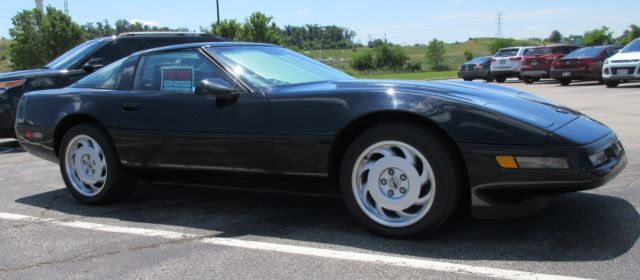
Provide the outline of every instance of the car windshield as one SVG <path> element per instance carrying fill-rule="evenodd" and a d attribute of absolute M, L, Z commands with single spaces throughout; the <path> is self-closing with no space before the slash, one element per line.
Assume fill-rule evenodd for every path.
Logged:
<path fill-rule="evenodd" d="M 640 52 L 640 39 L 637 39 L 633 41 L 625 46 L 625 47 L 620 51 L 624 53 L 629 52 Z"/>
<path fill-rule="evenodd" d="M 519 49 L 517 48 L 513 48 L 509 49 L 502 49 L 497 52 L 494 56 L 495 57 L 507 57 L 516 56 L 518 52 Z"/>
<path fill-rule="evenodd" d="M 603 49 L 603 48 L 592 47 L 588 47 L 586 48 L 582 48 L 572 52 L 565 56 L 564 58 L 576 58 L 591 57 L 595 57 L 599 56 Z"/>
<path fill-rule="evenodd" d="M 125 57 L 102 68 L 78 81 L 70 87 L 79 88 L 84 88 L 107 89 L 115 89 L 117 85 L 120 75 L 120 71 L 123 63 L 127 58 Z"/>
<path fill-rule="evenodd" d="M 90 40 L 80 44 L 68 51 L 58 57 L 45 66 L 45 68 L 54 69 L 67 69 L 75 64 L 84 57 L 103 45 L 107 40 L 104 38 L 100 38 L 98 39 Z"/>
<path fill-rule="evenodd" d="M 527 49 L 524 54 L 526 56 L 532 56 L 545 55 L 551 53 L 551 48 L 547 47 L 542 47 L 544 48 L 535 48 Z"/>
<path fill-rule="evenodd" d="M 335 80 L 353 79 L 354 78 L 315 60 L 284 48 L 269 46 L 227 46 L 223 47 L 215 47 L 207 48 L 207 51 L 217 58 L 240 79 L 255 87 L 262 88 L 267 88 L 288 85 Z"/>

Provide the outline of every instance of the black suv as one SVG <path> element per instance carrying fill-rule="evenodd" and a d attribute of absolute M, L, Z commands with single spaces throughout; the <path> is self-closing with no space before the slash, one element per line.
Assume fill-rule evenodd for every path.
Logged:
<path fill-rule="evenodd" d="M 65 87 L 84 77 L 97 69 L 138 51 L 157 47 L 180 44 L 202 42 L 227 41 L 220 37 L 205 34 L 195 33 L 155 32 L 135 32 L 126 33 L 116 36 L 93 39 L 78 45 L 55 59 L 41 69 L 36 69 L 11 72 L 0 74 L 0 138 L 15 137 L 14 127 L 16 107 L 21 96 L 26 92 L 30 91 Z"/>

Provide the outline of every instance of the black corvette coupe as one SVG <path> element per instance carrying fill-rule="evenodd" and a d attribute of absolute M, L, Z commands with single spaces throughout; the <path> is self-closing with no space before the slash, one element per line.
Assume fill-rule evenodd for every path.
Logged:
<path fill-rule="evenodd" d="M 626 164 L 625 151 L 614 133 L 606 126 L 575 111 L 530 94 L 496 86 L 466 82 L 421 82 L 373 80 L 358 80 L 314 60 L 280 47 L 262 44 L 218 42 L 172 46 L 139 52 L 107 66 L 67 88 L 34 92 L 22 96 L 17 113 L 16 130 L 21 145 L 30 153 L 58 163 L 67 188 L 79 201 L 90 204 L 104 203 L 123 197 L 136 183 L 138 178 L 154 181 L 233 186 L 296 186 L 300 188 L 335 187 L 342 195 L 348 207 L 359 220 L 378 233 L 399 237 L 432 230 L 444 222 L 461 203 L 470 204 L 475 217 L 515 216 L 539 210 L 558 194 L 600 187 L 618 174 Z"/>

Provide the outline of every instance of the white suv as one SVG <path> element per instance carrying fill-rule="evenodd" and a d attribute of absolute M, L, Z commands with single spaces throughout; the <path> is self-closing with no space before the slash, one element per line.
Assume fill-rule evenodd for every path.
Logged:
<path fill-rule="evenodd" d="M 617 87 L 621 81 L 640 80 L 640 38 L 638 38 L 628 44 L 616 54 L 605 60 L 602 71 L 602 75 L 607 87 Z"/>
<path fill-rule="evenodd" d="M 491 76 L 499 83 L 503 83 L 507 78 L 512 77 L 520 77 L 520 73 L 521 61 L 525 51 L 532 47 L 510 47 L 506 48 L 499 49 L 497 53 L 492 56 L 490 69 L 491 71 Z"/>

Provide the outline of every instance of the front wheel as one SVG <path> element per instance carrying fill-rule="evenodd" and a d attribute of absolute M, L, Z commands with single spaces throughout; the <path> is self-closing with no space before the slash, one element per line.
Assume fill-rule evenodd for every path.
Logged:
<path fill-rule="evenodd" d="M 495 77 L 496 82 L 500 83 L 504 83 L 505 82 L 507 78 L 504 76 L 499 76 Z"/>
<path fill-rule="evenodd" d="M 606 87 L 609 88 L 616 88 L 619 84 L 621 82 L 617 81 L 606 81 L 605 84 L 606 82 Z"/>
<path fill-rule="evenodd" d="M 91 124 L 80 124 L 70 129 L 64 136 L 61 142 L 59 156 L 61 173 L 68 190 L 80 202 L 88 204 L 100 204 L 110 202 L 120 198 L 136 185 L 137 180 L 124 169 L 120 162 L 115 149 L 111 142 L 100 128 Z"/>
<path fill-rule="evenodd" d="M 523 77 L 523 81 L 527 84 L 532 84 L 534 82 L 534 78 L 528 77 L 524 76 L 526 77 Z"/>
<path fill-rule="evenodd" d="M 566 86 L 570 85 L 570 84 L 572 80 L 570 79 L 558 79 L 558 80 L 562 86 Z"/>
<path fill-rule="evenodd" d="M 449 218 L 457 206 L 462 188 L 464 178 L 461 165 L 454 148 L 444 137 L 421 126 L 398 123 L 390 123 L 377 126 L 363 133 L 352 142 L 342 160 L 340 172 L 340 182 L 341 192 L 346 203 L 353 214 L 369 228 L 380 234 L 395 237 L 404 237 L 434 230 Z"/>

